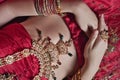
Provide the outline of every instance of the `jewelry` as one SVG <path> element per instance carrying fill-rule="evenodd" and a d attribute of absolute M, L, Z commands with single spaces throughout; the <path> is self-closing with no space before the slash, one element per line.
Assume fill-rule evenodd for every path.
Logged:
<path fill-rule="evenodd" d="M 3 80 L 14 80 L 15 75 L 14 74 L 4 73 L 5 74 L 0 74 L 0 79 Z"/>
<path fill-rule="evenodd" d="M 104 30 L 100 32 L 100 35 L 103 40 L 108 40 L 109 36 L 108 35 L 108 30 L 105 30 L 104 28 Z"/>
<path fill-rule="evenodd" d="M 37 40 L 33 40 L 32 43 L 32 48 L 30 49 L 25 49 L 19 52 L 12 54 L 14 55 L 9 55 L 3 58 L 0 58 L 0 67 L 3 66 L 14 63 L 15 62 L 29 56 L 29 55 L 33 55 L 34 56 L 38 59 L 39 63 L 39 73 L 35 76 L 33 80 L 41 80 L 42 77 L 44 77 L 48 79 L 49 79 L 50 75 L 51 75 L 54 80 L 56 80 L 55 74 L 54 70 L 59 68 L 59 65 L 61 65 L 61 63 L 59 59 L 59 55 L 62 55 L 67 54 L 71 56 L 72 56 L 72 54 L 68 52 L 68 47 L 72 46 L 71 45 L 71 39 L 67 41 L 64 42 L 63 40 L 64 36 L 61 34 L 59 34 L 59 38 L 60 38 L 58 42 L 56 44 L 52 43 L 50 38 L 48 37 L 47 37 L 43 39 L 42 40 L 41 31 L 38 32 L 40 33 L 39 36 L 40 36 L 39 40 L 35 41 Z"/>
<path fill-rule="evenodd" d="M 116 49 L 115 44 L 120 40 L 119 36 L 120 36 L 118 33 L 118 29 L 119 30 L 117 27 L 113 29 L 111 27 L 109 30 L 109 34 L 110 38 L 109 36 L 109 42 L 107 51 L 110 52 L 112 52 Z"/>
<path fill-rule="evenodd" d="M 78 70 L 74 76 L 73 75 L 72 80 L 81 80 L 81 69 L 78 69 Z"/>
<path fill-rule="evenodd" d="M 46 16 L 54 14 L 61 14 L 60 0 L 34 0 L 34 3 L 35 9 L 38 15 L 42 15 Z"/>
<path fill-rule="evenodd" d="M 57 10 L 57 14 L 61 14 L 61 6 L 60 5 L 61 1 L 60 0 L 56 0 L 56 4 Z"/>
<path fill-rule="evenodd" d="M 35 9 L 38 15 L 42 15 L 42 14 L 39 8 L 40 4 L 39 6 L 39 0 L 34 0 L 34 3 Z"/>

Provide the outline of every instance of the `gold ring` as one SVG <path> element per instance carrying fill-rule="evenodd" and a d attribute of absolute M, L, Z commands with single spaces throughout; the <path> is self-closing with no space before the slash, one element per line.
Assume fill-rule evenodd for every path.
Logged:
<path fill-rule="evenodd" d="M 104 28 L 104 30 L 100 32 L 100 37 L 104 40 L 108 40 L 109 36 L 108 34 L 108 30 L 105 30 Z"/>

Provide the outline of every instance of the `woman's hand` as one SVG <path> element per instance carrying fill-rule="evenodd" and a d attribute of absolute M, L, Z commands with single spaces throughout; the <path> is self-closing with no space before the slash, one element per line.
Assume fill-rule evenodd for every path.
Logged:
<path fill-rule="evenodd" d="M 89 36 L 90 36 L 89 29 L 90 29 L 94 30 L 98 28 L 98 20 L 95 14 L 83 1 L 79 0 L 62 0 L 61 5 L 61 9 L 62 7 L 63 12 L 69 12 L 73 13 L 76 17 L 76 20 L 80 26 L 81 29 Z"/>
<path fill-rule="evenodd" d="M 108 30 L 104 20 L 103 14 L 100 19 L 99 30 L 99 31 L 97 30 L 93 32 L 88 41 L 85 47 L 84 53 L 85 59 L 85 65 L 83 66 L 84 68 L 82 70 L 82 79 L 85 80 L 92 80 L 93 77 L 97 71 L 99 67 L 101 61 L 106 51 L 108 43 L 107 40 L 108 38 L 101 37 L 103 34 L 100 33 L 106 30 Z M 106 36 L 108 35 L 103 35 Z M 106 33 L 108 33 L 107 31 Z"/>

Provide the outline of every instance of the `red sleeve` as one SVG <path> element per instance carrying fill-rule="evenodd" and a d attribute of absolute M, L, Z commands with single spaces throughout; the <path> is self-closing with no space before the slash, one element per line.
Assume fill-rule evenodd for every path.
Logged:
<path fill-rule="evenodd" d="M 23 26 L 17 23 L 13 23 L 15 24 L 11 24 L 7 26 L 2 29 L 0 29 L 0 57 L 4 57 L 9 55 L 10 54 L 14 54 L 14 53 L 22 50 L 26 48 L 31 48 L 31 39 L 29 35 L 26 31 Z M 38 60 L 35 56 L 31 55 L 29 55 L 29 56 L 22 59 L 14 62 L 11 64 L 6 65 L 2 66 L 0 66 L 0 74 L 3 74 L 8 73 L 13 74 L 20 80 L 29 80 L 33 79 L 36 74 L 38 73 L 39 69 L 39 64 Z"/>
<path fill-rule="evenodd" d="M 13 53 L 21 50 L 25 48 L 30 48 L 31 46 L 31 39 L 29 35 L 23 27 L 19 24 L 15 23 L 16 24 L 12 24 L 7 26 L 0 30 L 0 57 L 4 57 L 9 54 L 13 54 Z"/>

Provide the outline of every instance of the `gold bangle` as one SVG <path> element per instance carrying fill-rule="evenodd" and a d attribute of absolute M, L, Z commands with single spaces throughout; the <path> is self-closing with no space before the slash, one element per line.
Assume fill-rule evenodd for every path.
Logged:
<path fill-rule="evenodd" d="M 56 9 L 57 13 L 57 14 L 61 14 L 61 5 L 60 7 L 61 3 L 61 0 L 56 0 L 56 5 L 57 11 Z"/>
<path fill-rule="evenodd" d="M 34 0 L 34 3 L 35 9 L 38 15 L 43 15 L 40 10 L 39 4 L 39 0 Z"/>
<path fill-rule="evenodd" d="M 81 80 L 81 69 L 78 69 L 78 70 L 74 76 L 73 75 L 72 80 Z"/>
<path fill-rule="evenodd" d="M 52 1 L 46 0 L 34 0 L 34 3 L 35 9 L 38 15 L 42 15 L 46 16 L 54 14 L 61 14 L 61 5 L 60 7 L 61 0 L 50 0 Z"/>

